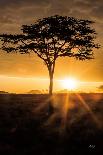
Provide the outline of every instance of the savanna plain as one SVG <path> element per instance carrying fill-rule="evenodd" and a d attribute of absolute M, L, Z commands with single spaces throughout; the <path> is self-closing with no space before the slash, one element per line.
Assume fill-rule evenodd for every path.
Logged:
<path fill-rule="evenodd" d="M 78 154 L 89 153 L 94 153 L 98 154 L 103 152 L 103 93 L 69 93 L 65 94 L 54 94 L 51 100 L 47 94 L 0 94 L 0 154 L 12 155 L 24 155 L 28 154 L 29 155 L 33 154 L 38 155 L 56 155 L 75 154 L 80 153 Z M 51 101 L 52 100 L 53 107 L 54 107 L 52 112 L 48 112 L 48 106 Z"/>

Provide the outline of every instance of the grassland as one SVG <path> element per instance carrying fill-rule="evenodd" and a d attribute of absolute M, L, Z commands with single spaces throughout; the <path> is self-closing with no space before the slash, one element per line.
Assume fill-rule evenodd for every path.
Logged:
<path fill-rule="evenodd" d="M 58 155 L 73 154 L 93 153 L 100 154 L 103 150 L 103 94 L 69 94 L 69 96 L 66 94 L 62 94 L 54 95 L 53 99 L 54 103 L 54 111 L 50 114 L 48 114 L 48 110 L 49 96 L 47 95 L 40 95 L 23 94 L 19 95 L 13 94 L 0 94 L 0 155 L 6 154 L 9 155 L 33 155 Z"/>

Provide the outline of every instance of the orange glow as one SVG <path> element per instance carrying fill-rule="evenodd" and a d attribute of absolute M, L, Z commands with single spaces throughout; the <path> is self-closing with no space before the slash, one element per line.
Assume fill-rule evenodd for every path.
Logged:
<path fill-rule="evenodd" d="M 77 80 L 76 80 L 73 78 L 65 78 L 67 79 L 63 79 L 61 82 L 62 85 L 64 89 L 73 90 L 75 90 L 77 86 L 77 82 L 78 84 Z"/>
<path fill-rule="evenodd" d="M 0 78 L 0 91 L 5 91 L 13 93 L 26 93 L 30 91 L 31 90 L 40 90 L 42 94 L 43 93 L 48 93 L 49 82 L 49 78 L 43 77 L 16 77 L 11 76 L 1 75 Z M 67 90 L 79 92 L 88 92 L 86 93 L 93 92 L 103 92 L 98 90 L 99 86 L 103 85 L 103 82 L 85 82 L 77 80 L 74 78 L 63 78 L 63 80 L 54 78 L 54 86 L 53 88 L 54 92 L 61 92 L 66 89 Z"/>

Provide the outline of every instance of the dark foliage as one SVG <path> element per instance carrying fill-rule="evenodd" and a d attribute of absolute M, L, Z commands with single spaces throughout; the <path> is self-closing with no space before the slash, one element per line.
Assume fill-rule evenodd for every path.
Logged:
<path fill-rule="evenodd" d="M 21 30 L 23 31 L 23 34 L 19 35 L 12 35 L 4 34 L 0 36 L 3 43 L 2 49 L 6 50 L 8 52 L 14 51 L 18 51 L 21 53 L 27 53 L 31 51 L 32 50 L 41 58 L 45 61 L 45 63 L 49 65 L 55 61 L 58 57 L 65 56 L 76 57 L 76 58 L 81 60 L 93 58 L 92 55 L 93 55 L 92 50 L 94 48 L 98 48 L 99 46 L 100 45 L 94 43 L 94 40 L 96 36 L 96 31 L 89 26 L 94 22 L 86 20 L 81 20 L 71 17 L 64 17 L 56 15 L 50 17 L 39 20 L 34 24 L 29 25 L 31 26 L 25 25 L 23 25 Z"/>

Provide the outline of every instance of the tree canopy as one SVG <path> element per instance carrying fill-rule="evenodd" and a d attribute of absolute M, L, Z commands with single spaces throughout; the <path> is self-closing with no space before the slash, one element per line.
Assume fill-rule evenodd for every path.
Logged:
<path fill-rule="evenodd" d="M 3 45 L 2 49 L 3 49 L 8 52 L 14 51 L 18 51 L 23 54 L 23 53 L 27 53 L 31 51 L 32 50 L 41 58 L 48 63 L 49 60 L 52 63 L 56 58 L 63 56 L 72 56 L 78 59 L 82 60 L 87 59 L 91 59 L 93 55 L 92 49 L 94 48 L 98 48 L 98 44 L 95 44 L 94 41 L 96 34 L 95 30 L 90 27 L 90 25 L 94 22 L 87 20 L 82 20 L 71 17 L 64 16 L 64 17 L 56 15 L 50 17 L 39 20 L 33 24 L 29 25 L 22 25 L 22 28 L 23 34 L 15 35 L 11 35 L 5 34 L 1 35 L 2 41 L 3 41 Z"/>

